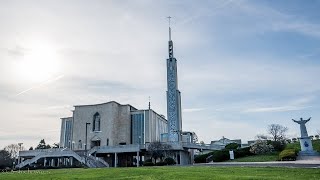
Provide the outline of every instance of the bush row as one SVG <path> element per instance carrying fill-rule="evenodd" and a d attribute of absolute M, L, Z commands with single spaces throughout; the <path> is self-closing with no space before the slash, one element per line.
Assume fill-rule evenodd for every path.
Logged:
<path fill-rule="evenodd" d="M 196 164 L 197 163 L 206 163 L 212 160 L 214 162 L 220 162 L 224 161 L 229 160 L 230 156 L 229 154 L 229 150 L 228 149 L 224 149 L 222 150 L 215 150 L 209 153 L 196 156 L 194 160 Z M 233 150 L 235 158 L 238 158 L 253 155 L 249 150 L 250 150 L 250 147 L 245 147 L 247 148 L 242 148 Z"/>
<path fill-rule="evenodd" d="M 151 159 L 146 159 L 148 160 L 144 161 L 143 165 L 146 166 L 159 166 L 172 165 L 176 164 L 175 160 L 173 158 L 167 157 L 169 158 L 164 159 L 164 161 L 156 162 L 158 163 L 153 163 Z"/>

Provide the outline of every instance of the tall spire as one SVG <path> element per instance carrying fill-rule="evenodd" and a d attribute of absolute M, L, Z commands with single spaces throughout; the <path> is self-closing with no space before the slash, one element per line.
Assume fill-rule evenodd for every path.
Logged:
<path fill-rule="evenodd" d="M 181 112 L 181 94 L 179 90 L 178 91 L 177 61 L 173 54 L 173 42 L 171 38 L 171 26 L 170 22 L 171 18 L 170 16 L 168 17 L 169 23 L 169 36 L 168 47 L 169 57 L 167 60 L 167 88 L 168 86 L 167 93 L 167 103 L 168 133 L 168 141 L 171 142 L 180 142 L 181 140 L 182 123 Z"/>
<path fill-rule="evenodd" d="M 171 18 L 173 17 L 169 16 L 166 18 L 168 18 L 169 24 L 169 40 L 168 45 L 169 45 L 168 49 L 169 53 L 169 58 L 173 58 L 173 43 L 171 37 Z"/>

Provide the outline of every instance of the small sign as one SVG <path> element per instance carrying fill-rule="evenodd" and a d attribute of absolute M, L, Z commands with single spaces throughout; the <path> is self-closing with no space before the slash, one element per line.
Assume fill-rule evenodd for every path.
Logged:
<path fill-rule="evenodd" d="M 234 160 L 234 154 L 233 150 L 231 150 L 229 151 L 230 159 L 230 160 Z"/>

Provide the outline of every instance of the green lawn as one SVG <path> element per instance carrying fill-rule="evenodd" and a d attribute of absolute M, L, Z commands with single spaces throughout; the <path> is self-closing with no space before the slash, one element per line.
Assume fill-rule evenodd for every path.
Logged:
<path fill-rule="evenodd" d="M 131 179 L 179 179 L 248 179 L 304 179 L 302 180 L 311 179 L 320 179 L 320 169 L 294 168 L 282 168 L 268 167 L 264 168 L 242 167 L 221 167 L 199 166 L 187 166 L 183 167 L 175 166 L 171 167 L 151 167 L 129 168 L 115 168 L 93 169 L 70 169 L 48 170 L 31 171 L 28 173 L 0 173 L 0 179 L 30 179 L 34 180 L 39 179 Z"/>
<path fill-rule="evenodd" d="M 237 158 L 233 160 L 229 160 L 228 162 L 262 162 L 273 161 L 277 161 L 279 152 L 277 152 L 270 154 L 258 155 L 254 155 L 245 157 Z"/>

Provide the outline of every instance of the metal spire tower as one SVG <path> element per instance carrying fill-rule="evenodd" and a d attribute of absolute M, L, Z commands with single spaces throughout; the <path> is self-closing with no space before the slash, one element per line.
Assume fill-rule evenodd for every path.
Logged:
<path fill-rule="evenodd" d="M 167 107 L 168 129 L 168 141 L 173 142 L 177 142 L 181 141 L 182 120 L 181 115 L 181 94 L 179 90 L 178 89 L 177 66 L 177 61 L 175 57 L 174 59 L 173 52 L 173 42 L 171 38 L 171 32 L 170 21 L 171 17 L 170 16 L 168 17 L 169 21 L 169 34 L 168 49 L 169 57 L 167 60 Z"/>

